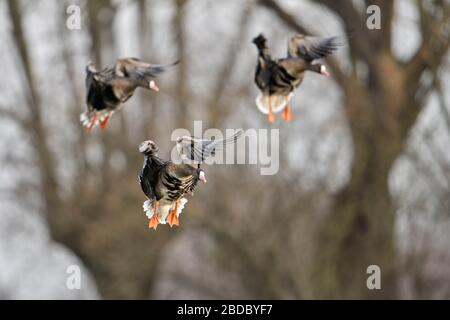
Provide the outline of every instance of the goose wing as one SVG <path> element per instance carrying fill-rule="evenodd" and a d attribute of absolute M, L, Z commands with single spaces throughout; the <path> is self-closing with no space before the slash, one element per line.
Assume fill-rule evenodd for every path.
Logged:
<path fill-rule="evenodd" d="M 148 199 L 152 201 L 156 199 L 155 191 L 154 191 L 149 174 L 149 170 L 148 168 L 144 166 L 141 171 L 139 175 L 139 181 L 141 188 L 143 192 L 148 198 Z"/>
<path fill-rule="evenodd" d="M 169 68 L 179 63 L 178 60 L 173 63 L 167 65 L 155 64 L 151 64 L 143 61 L 137 58 L 122 58 L 117 60 L 114 70 L 116 75 L 121 77 L 138 78 L 142 78 L 147 79 L 156 77 L 159 74 L 165 72 Z"/>
<path fill-rule="evenodd" d="M 147 197 L 151 200 L 156 199 L 157 195 L 156 188 L 158 181 L 160 177 L 159 173 L 169 162 L 163 160 L 158 157 L 155 156 L 151 157 L 146 157 L 144 163 L 143 167 L 139 175 L 139 182 L 142 190 Z"/>
<path fill-rule="evenodd" d="M 85 82 L 86 88 L 89 88 L 91 85 L 93 81 L 94 77 L 98 72 L 96 68 L 92 62 L 90 60 L 86 66 L 86 77 Z"/>
<path fill-rule="evenodd" d="M 300 35 L 295 35 L 289 39 L 288 50 L 288 55 L 291 57 L 299 57 L 310 63 L 315 60 L 323 58 L 331 54 L 338 49 L 339 46 L 341 45 L 338 37 L 331 37 L 325 38 L 315 37 Z"/>
<path fill-rule="evenodd" d="M 182 160 L 188 160 L 193 161 L 197 163 L 202 163 L 207 158 L 215 155 L 216 150 L 221 150 L 228 144 L 236 142 L 238 138 L 242 135 L 244 131 L 240 129 L 230 136 L 223 139 L 198 139 L 193 137 L 187 136 L 179 137 L 177 140 L 177 150 Z"/>

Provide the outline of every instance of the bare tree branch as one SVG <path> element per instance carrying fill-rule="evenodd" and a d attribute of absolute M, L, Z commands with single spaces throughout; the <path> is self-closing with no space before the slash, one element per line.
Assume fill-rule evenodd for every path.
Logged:
<path fill-rule="evenodd" d="M 0 111 L 0 117 L 4 117 L 9 119 L 13 121 L 24 129 L 30 128 L 29 127 L 29 121 L 23 117 L 23 116 L 16 112 L 12 110 L 1 108 Z"/>
<path fill-rule="evenodd" d="M 252 10 L 253 6 L 248 2 L 241 15 L 239 26 L 236 33 L 236 37 L 232 39 L 232 43 L 225 55 L 225 60 L 222 68 L 218 73 L 218 79 L 209 100 L 206 105 L 210 113 L 210 125 L 212 128 L 216 128 L 220 127 L 219 122 L 220 120 L 224 120 L 231 109 L 222 102 L 224 93 L 231 77 L 233 73 L 233 67 L 237 61 L 238 55 L 240 51 L 239 49 L 242 45 L 246 36 Z"/>
<path fill-rule="evenodd" d="M 445 5 L 442 9 L 442 19 L 437 19 L 429 14 L 424 8 L 424 4 L 422 1 L 418 1 L 420 16 L 420 21 L 422 32 L 422 44 L 408 63 L 407 66 L 407 72 L 411 80 L 416 80 L 417 83 L 420 79 L 420 76 L 425 69 L 436 70 L 441 63 L 448 51 L 450 44 L 448 40 L 448 28 L 450 21 L 450 4 Z"/>

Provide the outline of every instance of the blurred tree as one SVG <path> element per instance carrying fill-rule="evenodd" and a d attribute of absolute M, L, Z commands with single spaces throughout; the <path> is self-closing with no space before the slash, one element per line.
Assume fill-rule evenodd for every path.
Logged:
<path fill-rule="evenodd" d="M 123 131 L 111 130 L 111 134 L 100 136 L 100 145 L 103 151 L 103 162 L 94 164 L 88 160 L 88 149 L 93 147 L 78 123 L 79 111 L 84 108 L 84 92 L 77 91 L 75 86 L 71 86 L 71 96 L 74 102 L 75 111 L 71 120 L 75 125 L 78 138 L 63 155 L 60 148 L 52 150 L 48 142 L 52 132 L 45 124 L 41 100 L 33 76 L 33 69 L 23 27 L 21 6 L 19 1 L 9 0 L 8 4 L 14 35 L 14 39 L 26 77 L 25 93 L 29 114 L 18 116 L 13 118 L 32 139 L 32 145 L 37 155 L 30 158 L 36 160 L 41 180 L 41 194 L 43 198 L 45 216 L 54 239 L 64 244 L 76 253 L 90 270 L 95 278 L 101 294 L 106 298 L 147 298 L 154 276 L 159 254 L 164 245 L 174 234 L 167 230 L 159 230 L 158 234 L 149 234 L 145 224 L 145 217 L 135 213 L 141 211 L 142 196 L 137 183 L 137 169 L 128 171 L 112 170 L 111 165 L 114 151 L 120 149 L 126 157 L 126 163 L 133 162 L 133 168 L 140 168 L 142 160 L 136 150 L 136 145 L 130 143 Z M 114 55 L 109 46 L 114 46 L 112 31 L 112 19 L 115 9 L 111 1 L 88 1 L 87 8 L 90 34 L 92 38 L 91 55 L 99 66 L 103 65 L 103 57 L 113 60 Z M 72 178 L 68 194 L 63 194 L 57 171 L 58 163 L 63 163 L 66 156 L 77 159 L 76 173 Z M 66 67 L 68 79 L 73 79 L 71 55 L 68 51 L 68 39 L 63 34 L 60 38 L 63 45 L 63 60 Z"/>
<path fill-rule="evenodd" d="M 397 284 L 398 264 L 394 234 L 395 210 L 388 187 L 388 179 L 393 163 L 403 151 L 408 135 L 428 97 L 436 87 L 421 80 L 423 75 L 430 74 L 435 77 L 448 53 L 449 41 L 450 4 L 445 1 L 416 2 L 420 17 L 421 46 L 409 61 L 398 61 L 392 50 L 392 29 L 395 1 L 369 1 L 381 8 L 381 30 L 370 30 L 365 27 L 366 13 L 357 9 L 352 1 L 320 0 L 316 1 L 339 16 L 349 34 L 350 58 L 354 70 L 345 73 L 334 60 L 330 63 L 336 80 L 343 92 L 345 109 L 351 131 L 354 150 L 350 181 L 336 195 L 328 216 L 323 222 L 323 229 L 318 232 L 316 274 L 316 296 L 328 298 L 398 298 Z M 274 0 L 259 0 L 260 4 L 270 9 L 289 26 L 300 33 L 309 33 L 291 14 L 287 12 Z M 366 290 L 366 268 L 372 264 L 380 265 L 382 272 L 383 290 Z M 362 63 L 367 66 L 367 76 L 358 73 L 356 65 Z"/>
<path fill-rule="evenodd" d="M 421 46 L 409 61 L 401 61 L 394 55 L 392 47 L 392 25 L 395 14 L 395 1 L 369 1 L 380 6 L 382 13 L 382 30 L 365 29 L 365 12 L 357 9 L 355 1 L 315 1 L 337 15 L 352 36 L 348 38 L 351 69 L 346 72 L 334 58 L 327 61 L 342 92 L 345 114 L 350 130 L 354 151 L 349 182 L 330 199 L 324 187 L 308 192 L 299 185 L 300 177 L 287 167 L 288 150 L 282 145 L 281 168 L 286 168 L 275 177 L 263 177 L 245 166 L 210 169 L 212 178 L 185 210 L 187 218 L 180 229 L 159 228 L 157 232 L 149 232 L 140 206 L 144 198 L 135 179 L 143 160 L 135 148 L 144 136 L 168 142 L 167 130 L 179 127 L 190 128 L 193 117 L 189 108 L 201 101 L 205 107 L 192 109 L 212 127 L 220 128 L 235 115 L 231 106 L 254 105 L 251 95 L 253 65 L 243 63 L 242 54 L 249 55 L 253 13 L 261 5 L 278 16 L 284 24 L 297 32 L 312 33 L 277 0 L 242 1 L 236 25 L 216 44 L 208 44 L 209 53 L 188 51 L 192 42 L 206 34 L 193 33 L 187 24 L 194 1 L 174 0 L 168 24 L 174 35 L 176 52 L 181 61 L 172 83 L 166 83 L 160 95 L 143 95 L 130 101 L 141 103 L 122 112 L 105 132 L 86 135 L 79 123 L 79 112 L 85 108 L 84 89 L 81 85 L 83 75 L 66 30 L 61 28 L 57 32 L 58 40 L 62 45 L 54 50 L 61 54 L 61 61 L 52 61 L 52 69 L 64 68 L 64 83 L 58 86 L 69 93 L 69 121 L 51 127 L 45 113 L 59 114 L 64 112 L 57 101 L 44 106 L 44 93 L 37 88 L 51 86 L 58 80 L 47 79 L 43 85 L 36 79 L 37 67 L 32 64 L 32 47 L 26 42 L 25 17 L 28 12 L 20 1 L 7 0 L 13 37 L 24 76 L 23 89 L 26 112 L 1 107 L 1 113 L 14 121 L 33 146 L 29 167 L 35 167 L 40 174 L 39 194 L 44 205 L 39 211 L 44 212 L 53 238 L 74 251 L 91 271 L 104 298 L 145 298 L 158 295 L 159 274 L 166 270 L 176 285 L 175 294 L 183 285 L 210 298 L 398 298 L 399 269 L 406 263 L 398 254 L 394 230 L 396 205 L 388 187 L 388 178 L 394 163 L 404 151 L 408 135 L 431 92 L 440 90 L 443 115 L 450 122 L 442 93 L 444 83 L 440 71 L 448 51 L 450 5 L 445 1 L 413 2 L 420 14 Z M 120 7 L 137 5 L 138 33 L 144 39 L 138 46 L 143 58 L 153 58 L 153 49 L 164 45 L 153 41 L 159 33 L 161 18 L 153 13 L 168 5 L 166 1 L 131 1 L 120 5 L 115 1 L 104 0 L 82 2 L 87 26 L 81 33 L 91 42 L 83 57 L 89 56 L 100 68 L 113 62 L 120 46 L 114 25 Z M 192 245 L 192 256 L 200 247 L 214 248 L 201 255 L 188 257 L 197 263 L 191 271 L 187 267 L 189 259 L 166 263 L 167 256 L 178 256 L 170 245 L 174 241 Z M 369 291 L 366 287 L 366 267 L 373 263 L 382 268 L 382 291 Z M 420 297 L 429 297 L 429 283 L 421 267 L 408 269 Z M 199 54 L 211 82 L 202 84 L 198 92 L 189 87 Z M 70 139 L 59 146 L 52 139 L 63 131 L 70 132 Z M 222 42 L 229 44 L 217 60 L 208 60 Z M 243 125 L 258 123 L 247 108 Z M 63 25 L 64 2 L 54 2 L 60 10 L 60 25 Z M 310 143 L 313 149 L 324 133 L 319 130 Z M 208 15 L 218 2 L 207 2 L 204 12 Z M 127 116 L 135 111 L 139 119 L 130 125 Z M 448 188 L 439 191 L 441 199 L 448 199 Z M 423 257 L 421 253 L 405 259 L 411 262 Z M 314 163 L 314 150 L 310 150 L 307 161 Z M 367 73 L 358 72 L 360 64 L 367 66 Z M 420 159 L 413 159 L 418 166 L 427 169 Z M 62 177 L 61 170 L 70 172 L 69 179 Z M 423 81 L 427 74 L 433 81 Z M 66 164 L 74 162 L 73 168 Z"/>

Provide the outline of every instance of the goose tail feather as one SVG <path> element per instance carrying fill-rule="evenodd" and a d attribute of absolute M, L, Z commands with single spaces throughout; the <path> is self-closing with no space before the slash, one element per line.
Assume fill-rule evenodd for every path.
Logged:
<path fill-rule="evenodd" d="M 286 100 L 285 96 L 274 95 L 270 96 L 259 93 L 255 100 L 258 110 L 264 114 L 268 114 L 269 112 L 269 97 L 271 98 L 272 110 L 273 113 L 278 113 L 282 111 L 286 106 L 287 103 L 291 100 L 292 96 L 292 94 L 291 93 Z"/>

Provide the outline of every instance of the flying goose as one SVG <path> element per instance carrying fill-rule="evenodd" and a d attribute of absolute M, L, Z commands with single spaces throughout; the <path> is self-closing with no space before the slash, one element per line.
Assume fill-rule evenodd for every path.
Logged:
<path fill-rule="evenodd" d="M 167 222 L 170 226 L 179 225 L 179 217 L 187 201 L 183 196 L 187 193 L 193 196 L 193 192 L 199 181 L 206 183 L 206 178 L 205 173 L 200 167 L 201 163 L 207 158 L 214 155 L 217 150 L 223 149 L 225 145 L 236 142 L 238 137 L 244 132 L 238 129 L 232 136 L 224 139 L 208 140 L 197 139 L 189 136 L 179 137 L 176 142 L 176 149 L 181 159 L 181 163 L 176 163 L 170 160 L 164 160 L 157 155 L 159 149 L 154 141 L 149 140 L 142 142 L 139 146 L 139 150 L 144 156 L 144 162 L 143 167 L 139 175 L 139 182 L 142 190 L 147 197 L 143 205 L 144 210 L 149 220 L 149 228 L 157 228 L 158 224 L 164 224 Z"/>
<path fill-rule="evenodd" d="M 133 95 L 137 87 L 141 87 L 155 91 L 160 91 L 154 79 L 157 75 L 165 71 L 170 67 L 178 63 L 178 61 L 169 65 L 159 65 L 146 63 L 136 58 L 119 58 L 113 68 L 108 68 L 98 71 L 90 61 L 86 67 L 86 78 L 85 83 L 87 91 L 87 105 L 88 111 L 84 112 L 80 115 L 80 120 L 85 127 L 86 125 L 86 131 L 90 132 L 94 126 L 98 124 L 102 129 L 106 128 L 113 113 L 121 108 L 126 101 Z"/>
<path fill-rule="evenodd" d="M 326 38 L 309 37 L 299 34 L 290 38 L 288 42 L 288 54 L 286 58 L 278 59 L 273 59 L 267 45 L 267 40 L 262 33 L 252 40 L 258 50 L 258 59 L 254 79 L 256 84 L 261 92 L 256 99 L 256 103 L 259 110 L 263 113 L 268 114 L 268 121 L 272 123 L 276 120 L 274 114 L 283 110 L 282 117 L 286 122 L 292 120 L 292 114 L 290 110 L 289 102 L 292 97 L 294 91 L 302 82 L 304 77 L 305 71 L 312 71 L 326 76 L 330 76 L 325 65 L 318 63 L 312 63 L 318 59 L 323 58 L 335 51 L 339 45 L 336 37 Z"/>

